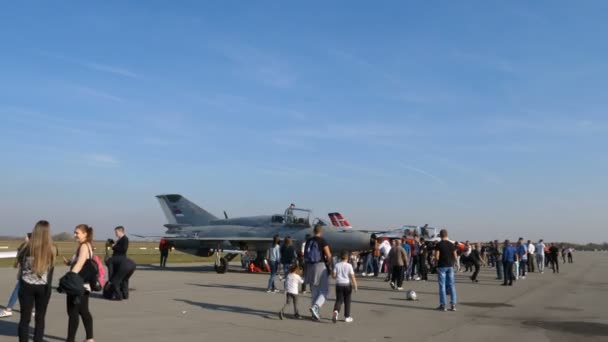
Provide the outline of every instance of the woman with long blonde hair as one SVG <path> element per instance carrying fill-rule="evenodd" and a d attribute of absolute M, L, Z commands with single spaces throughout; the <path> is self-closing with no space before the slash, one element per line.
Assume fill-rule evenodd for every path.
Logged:
<path fill-rule="evenodd" d="M 35 319 L 34 342 L 43 342 L 45 323 L 45 316 L 51 293 L 51 284 L 56 254 L 50 231 L 50 225 L 47 221 L 41 220 L 34 227 L 31 238 L 18 255 L 20 282 L 19 300 L 21 311 L 18 332 L 20 342 L 27 342 L 29 338 L 29 326 L 32 314 L 32 310 L 35 306 L 36 314 Z"/>

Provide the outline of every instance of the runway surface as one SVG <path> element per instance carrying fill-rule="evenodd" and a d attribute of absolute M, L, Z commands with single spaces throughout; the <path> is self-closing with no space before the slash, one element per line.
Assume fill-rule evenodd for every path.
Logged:
<path fill-rule="evenodd" d="M 482 269 L 479 284 L 472 284 L 467 274 L 459 273 L 457 277 L 458 312 L 439 312 L 434 310 L 438 304 L 436 276 L 430 275 L 430 282 L 405 282 L 404 288 L 418 292 L 419 302 L 406 301 L 404 292 L 393 291 L 381 278 L 359 278 L 360 291 L 353 295 L 353 323 L 340 322 L 333 324 L 330 319 L 334 296 L 333 285 L 330 294 L 330 300 L 322 309 L 322 322 L 290 319 L 291 308 L 287 309 L 288 317 L 280 321 L 277 314 L 284 302 L 284 294 L 265 294 L 268 275 L 233 272 L 222 275 L 214 274 L 208 265 L 175 265 L 162 270 L 155 267 L 141 266 L 131 280 L 131 297 L 128 301 L 116 302 L 92 297 L 90 305 L 94 319 L 95 341 L 155 342 L 160 341 L 387 341 L 535 341 L 572 341 L 583 338 L 587 341 L 608 341 L 608 253 L 575 253 L 575 264 L 562 264 L 560 275 L 553 274 L 550 269 L 544 274 L 533 273 L 511 287 L 500 287 L 493 269 Z M 46 341 L 64 341 L 67 329 L 64 295 L 53 292 L 46 319 Z M 15 269 L 1 268 L 0 273 L 0 299 L 3 306 L 15 283 Z M 0 319 L 0 341 L 15 341 L 19 316 L 17 312 L 12 318 Z M 300 296 L 300 312 L 309 318 L 309 293 Z M 67 269 L 57 268 L 55 283 Z M 84 330 L 81 324 L 77 340 L 84 340 Z"/>

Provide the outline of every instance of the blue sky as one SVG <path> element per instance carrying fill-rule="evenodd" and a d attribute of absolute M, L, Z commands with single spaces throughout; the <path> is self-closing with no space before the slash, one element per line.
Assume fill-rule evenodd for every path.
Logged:
<path fill-rule="evenodd" d="M 291 3 L 281 2 L 142 2 L 109 1 L 97 4 L 59 1 L 7 3 L 0 4 L 0 189 L 0 234 L 22 234 L 40 218 L 50 219 L 55 231 L 68 231 L 81 221 L 93 225 L 104 238 L 120 223 L 133 233 L 160 234 L 165 220 L 153 195 L 179 192 L 219 216 L 224 209 L 232 216 L 280 212 L 291 202 L 311 208 L 324 218 L 329 211 L 339 210 L 357 227 L 382 228 L 425 223 L 450 229 L 453 238 L 483 239 L 525 236 L 537 240 L 607 241 L 608 173 L 608 95 L 607 2 L 519 1 L 358 2 L 346 1 Z"/>

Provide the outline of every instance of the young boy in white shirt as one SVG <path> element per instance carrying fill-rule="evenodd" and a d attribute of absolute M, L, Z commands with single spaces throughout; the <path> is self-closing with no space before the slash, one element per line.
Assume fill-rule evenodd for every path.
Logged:
<path fill-rule="evenodd" d="M 344 315 L 346 324 L 354 321 L 351 315 L 351 297 L 353 289 L 357 293 L 357 284 L 354 271 L 352 265 L 348 262 L 349 256 L 349 252 L 344 250 L 341 254 L 341 261 L 335 265 L 332 276 L 336 281 L 336 300 L 332 316 L 332 320 L 335 324 L 338 319 L 340 309 L 343 302 L 345 308 Z"/>

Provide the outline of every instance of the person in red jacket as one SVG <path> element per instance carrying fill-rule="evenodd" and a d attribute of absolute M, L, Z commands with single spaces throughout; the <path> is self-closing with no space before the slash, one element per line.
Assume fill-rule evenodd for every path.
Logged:
<path fill-rule="evenodd" d="M 165 268 L 170 248 L 171 248 L 169 243 L 165 240 L 161 239 L 159 244 L 160 258 L 160 266 L 161 268 Z"/>

